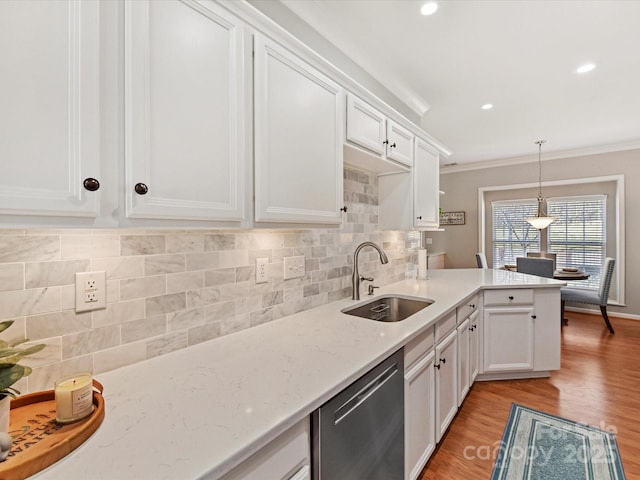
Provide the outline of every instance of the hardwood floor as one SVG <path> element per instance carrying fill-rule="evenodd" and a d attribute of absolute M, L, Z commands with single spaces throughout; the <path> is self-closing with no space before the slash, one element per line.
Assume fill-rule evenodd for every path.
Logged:
<path fill-rule="evenodd" d="M 512 381 L 476 382 L 439 446 L 420 476 L 420 480 L 465 480 L 488 479 L 491 475 L 496 453 L 495 448 L 500 442 L 512 402 L 615 432 L 627 480 L 640 479 L 640 321 L 611 318 L 616 334 L 610 335 L 601 316 L 565 312 L 570 324 L 562 327 L 562 369 L 552 373 L 550 378 Z"/>

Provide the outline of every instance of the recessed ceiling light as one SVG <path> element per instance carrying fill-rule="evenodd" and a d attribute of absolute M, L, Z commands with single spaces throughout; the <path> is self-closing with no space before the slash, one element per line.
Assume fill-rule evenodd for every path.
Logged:
<path fill-rule="evenodd" d="M 577 67 L 576 73 L 582 74 L 585 73 L 589 72 L 595 69 L 596 67 L 596 65 L 592 63 L 588 63 L 588 64 L 581 65 L 578 69 Z"/>
<path fill-rule="evenodd" d="M 493 108 L 493 104 L 488 103 L 483 105 L 480 107 L 484 110 L 489 110 Z"/>
<path fill-rule="evenodd" d="M 429 1 L 429 2 L 424 3 L 421 8 L 420 13 L 425 16 L 431 15 L 437 11 L 438 7 L 438 6 L 437 2 L 433 1 Z"/>

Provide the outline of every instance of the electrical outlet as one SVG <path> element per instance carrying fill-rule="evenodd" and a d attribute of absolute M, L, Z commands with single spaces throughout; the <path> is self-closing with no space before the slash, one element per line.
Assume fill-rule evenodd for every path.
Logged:
<path fill-rule="evenodd" d="M 263 283 L 268 283 L 268 258 L 257 258 L 256 261 L 256 279 L 255 277 L 256 284 Z"/>
<path fill-rule="evenodd" d="M 306 271 L 305 266 L 305 256 L 294 256 L 290 257 L 284 257 L 284 280 L 301 277 L 305 276 Z"/>
<path fill-rule="evenodd" d="M 75 284 L 76 296 L 76 312 L 88 311 L 106 308 L 106 273 L 103 271 L 97 271 L 95 272 L 77 272 Z"/>
<path fill-rule="evenodd" d="M 432 240 L 434 239 L 427 237 L 426 239 L 426 243 L 427 245 L 431 245 L 432 244 Z"/>

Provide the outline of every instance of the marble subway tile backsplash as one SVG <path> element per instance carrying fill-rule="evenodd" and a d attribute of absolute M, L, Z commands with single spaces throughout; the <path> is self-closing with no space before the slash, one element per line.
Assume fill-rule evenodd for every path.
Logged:
<path fill-rule="evenodd" d="M 79 370 L 91 370 L 96 374 L 138 362 L 350 296 L 353 252 L 359 243 L 372 240 L 382 246 L 391 262 L 382 266 L 375 251 L 363 250 L 360 256 L 360 272 L 375 277 L 377 285 L 385 285 L 415 274 L 415 262 L 419 236 L 414 232 L 378 231 L 378 211 L 377 176 L 346 169 L 344 199 L 349 208 L 341 227 L 321 229 L 235 230 L 54 229 L 0 230 L 0 320 L 14 320 L 14 325 L 0 335 L 6 341 L 29 338 L 31 342 L 48 344 L 43 352 L 23 360 L 34 372 L 16 385 L 23 393 L 52 388 L 54 380 L 63 374 Z M 107 282 L 107 309 L 75 314 L 75 272 L 106 270 Z M 291 255 L 305 255 L 306 272 L 304 277 L 284 281 L 283 258 Z M 255 284 L 255 258 L 269 258 L 269 282 Z"/>

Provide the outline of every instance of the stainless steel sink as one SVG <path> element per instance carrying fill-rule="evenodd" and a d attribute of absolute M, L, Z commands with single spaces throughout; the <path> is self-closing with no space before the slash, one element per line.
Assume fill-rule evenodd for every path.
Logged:
<path fill-rule="evenodd" d="M 376 298 L 368 303 L 354 307 L 351 307 L 341 310 L 343 313 L 377 321 L 390 322 L 396 322 L 401 321 L 416 313 L 435 302 L 427 300 L 393 295 L 385 295 Z"/>

